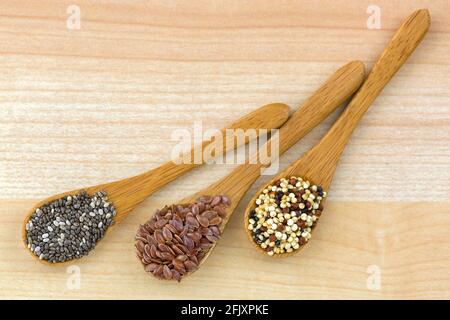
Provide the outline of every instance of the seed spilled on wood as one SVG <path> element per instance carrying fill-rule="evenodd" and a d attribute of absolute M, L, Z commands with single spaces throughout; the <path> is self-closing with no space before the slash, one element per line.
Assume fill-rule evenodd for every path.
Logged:
<path fill-rule="evenodd" d="M 202 196 L 194 203 L 188 204 L 167 206 L 156 212 L 155 216 L 139 228 L 136 237 L 136 244 L 137 256 L 144 266 L 144 270 L 161 279 L 174 280 L 180 281 L 183 276 L 196 270 L 200 262 L 216 241 L 220 238 L 221 234 L 219 227 L 226 213 L 225 208 L 231 204 L 227 196 Z"/>
<path fill-rule="evenodd" d="M 84 190 L 76 195 L 72 195 L 52 201 L 37 209 L 31 216 L 25 227 L 26 229 L 26 243 L 31 252 L 41 259 L 52 263 L 63 262 L 70 260 L 79 258 L 86 255 L 95 247 L 97 243 L 104 235 L 109 226 L 114 224 L 113 218 L 116 214 L 114 207 L 108 202 L 108 198 L 106 192 L 102 191 L 96 193 L 90 197 Z"/>

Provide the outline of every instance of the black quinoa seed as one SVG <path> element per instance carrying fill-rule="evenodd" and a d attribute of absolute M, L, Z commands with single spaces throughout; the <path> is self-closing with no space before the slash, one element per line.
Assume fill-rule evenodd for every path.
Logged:
<path fill-rule="evenodd" d="M 323 206 L 321 202 L 327 194 L 322 187 L 311 184 L 310 182 L 299 177 L 293 176 L 289 178 L 283 178 L 270 185 L 266 186 L 255 201 L 255 206 L 251 213 L 248 223 L 248 228 L 255 242 L 270 255 L 288 253 L 297 250 L 311 238 L 311 232 L 323 210 Z"/>

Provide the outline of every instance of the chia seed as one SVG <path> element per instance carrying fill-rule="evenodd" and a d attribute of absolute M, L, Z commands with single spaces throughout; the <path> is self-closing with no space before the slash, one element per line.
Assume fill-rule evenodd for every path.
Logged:
<path fill-rule="evenodd" d="M 109 226 L 113 225 L 116 212 L 113 206 L 108 200 L 107 193 L 103 191 L 97 192 L 91 197 L 87 192 L 83 191 L 77 194 L 58 199 L 46 204 L 39 208 L 31 215 L 30 219 L 26 224 L 26 232 L 27 246 L 33 254 L 37 256 L 40 260 L 45 260 L 51 263 L 63 262 L 80 258 L 86 255 L 95 247 L 97 243 L 104 235 Z M 100 211 L 100 210 L 109 212 L 108 215 L 91 215 L 92 211 Z"/>

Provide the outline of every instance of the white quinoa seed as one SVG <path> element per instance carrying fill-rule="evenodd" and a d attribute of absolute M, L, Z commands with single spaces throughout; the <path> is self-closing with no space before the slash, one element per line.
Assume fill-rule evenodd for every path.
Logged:
<path fill-rule="evenodd" d="M 311 230 L 314 226 L 323 209 L 320 203 L 326 196 L 326 192 L 319 186 L 312 184 L 308 181 L 301 178 L 293 176 L 293 177 L 280 179 L 272 185 L 268 185 L 257 197 L 255 201 L 255 207 L 250 214 L 249 221 L 249 229 L 255 242 L 270 255 L 292 252 L 302 247 L 311 237 Z"/>

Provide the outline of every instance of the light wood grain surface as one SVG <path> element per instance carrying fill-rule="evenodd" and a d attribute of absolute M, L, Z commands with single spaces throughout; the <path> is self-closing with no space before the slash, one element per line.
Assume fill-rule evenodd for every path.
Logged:
<path fill-rule="evenodd" d="M 427 1 L 255 1 L 110 1 L 2 0 L 0 4 L 0 290 L 0 298 L 222 298 L 450 298 L 450 88 L 450 2 L 445 0 Z M 337 169 L 326 210 L 310 244 L 300 255 L 281 260 L 266 258 L 252 248 L 242 227 L 243 210 L 252 193 L 270 177 L 260 178 L 239 206 L 218 246 L 200 270 L 179 284 L 159 281 L 144 273 L 133 252 L 133 237 L 138 225 L 151 216 L 156 208 L 180 199 L 212 183 L 232 170 L 232 165 L 207 166 L 194 170 L 148 199 L 87 257 L 75 264 L 81 275 L 80 289 L 70 286 L 72 268 L 40 265 L 23 249 L 20 239 L 21 222 L 28 209 L 40 198 L 59 192 L 127 177 L 154 167 L 170 158 L 171 149 L 177 142 L 170 138 L 176 128 L 192 128 L 195 120 L 202 120 L 204 128 L 218 128 L 266 103 L 283 102 L 296 109 L 332 72 L 347 61 L 360 59 L 370 67 L 404 18 L 416 8 L 429 7 L 432 19 L 431 29 L 421 45 L 377 99 L 354 133 Z M 281 170 L 319 140 L 335 118 L 336 113 L 281 158 Z M 366 25 L 368 5 L 378 5 L 381 10 L 381 30 L 369 30 Z M 81 11 L 81 30 L 69 30 L 66 25 L 68 5 L 78 5 Z M 370 284 L 379 271 L 380 288 Z"/>

